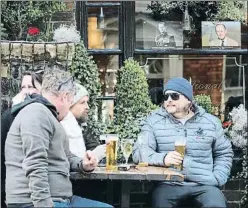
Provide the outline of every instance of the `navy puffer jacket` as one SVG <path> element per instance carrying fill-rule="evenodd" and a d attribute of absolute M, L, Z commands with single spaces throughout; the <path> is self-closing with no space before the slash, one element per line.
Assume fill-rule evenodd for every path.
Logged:
<path fill-rule="evenodd" d="M 206 112 L 202 107 L 194 106 L 195 115 L 187 121 L 184 125 L 179 121 L 175 119 L 172 115 L 168 114 L 166 110 L 162 107 L 149 115 L 145 120 L 141 122 L 141 131 L 147 135 L 148 135 L 148 148 L 141 150 L 146 152 L 148 155 L 148 161 L 149 165 L 164 166 L 164 158 L 168 152 L 175 150 L 175 140 L 179 137 L 185 136 L 187 141 L 182 173 L 185 175 L 185 181 L 190 181 L 205 185 L 221 186 L 225 184 L 228 178 L 232 164 L 233 154 L 232 148 L 229 139 L 225 137 L 221 123 L 221 121 L 216 117 Z M 134 146 L 133 157 L 134 162 L 138 163 L 140 159 L 140 155 L 139 151 L 140 145 L 137 141 Z"/>

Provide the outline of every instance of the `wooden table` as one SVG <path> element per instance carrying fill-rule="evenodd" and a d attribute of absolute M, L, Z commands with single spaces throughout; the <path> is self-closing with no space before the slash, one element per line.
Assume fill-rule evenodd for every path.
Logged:
<path fill-rule="evenodd" d="M 115 180 L 121 180 L 122 185 L 121 190 L 121 207 L 124 208 L 130 207 L 130 189 L 131 181 L 184 181 L 184 176 L 177 172 L 166 168 L 160 167 L 148 166 L 150 167 L 139 167 L 137 166 L 127 171 L 106 171 L 104 167 L 97 167 L 94 171 L 89 174 L 84 174 L 76 172 L 71 172 L 71 179 L 78 180 L 110 180 L 108 181 Z M 113 188 L 112 183 L 108 183 L 108 203 L 113 204 Z"/>

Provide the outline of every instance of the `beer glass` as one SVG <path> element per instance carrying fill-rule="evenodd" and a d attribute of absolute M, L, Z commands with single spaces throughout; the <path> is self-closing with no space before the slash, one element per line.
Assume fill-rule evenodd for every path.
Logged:
<path fill-rule="evenodd" d="M 132 139 L 122 139 L 121 142 L 121 148 L 124 158 L 125 156 L 126 166 L 128 162 L 128 159 L 131 153 L 132 153 L 134 140 Z"/>
<path fill-rule="evenodd" d="M 148 165 L 148 151 L 149 147 L 148 140 L 148 134 L 144 133 L 141 133 L 138 135 L 137 142 L 139 146 L 139 164 L 137 164 L 141 167 L 147 167 Z"/>
<path fill-rule="evenodd" d="M 118 141 L 118 135 L 116 134 L 107 134 L 106 137 L 106 170 L 117 170 L 117 159 Z"/>
<path fill-rule="evenodd" d="M 186 147 L 186 139 L 187 138 L 184 137 L 176 139 L 175 144 L 175 151 L 181 154 L 182 157 L 184 158 Z M 182 163 L 178 165 L 174 165 L 174 168 L 178 170 L 178 171 L 182 171 L 182 164 L 184 163 Z"/>

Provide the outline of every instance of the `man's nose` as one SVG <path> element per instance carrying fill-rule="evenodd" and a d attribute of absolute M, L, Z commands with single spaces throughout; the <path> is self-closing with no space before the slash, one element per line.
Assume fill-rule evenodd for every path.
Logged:
<path fill-rule="evenodd" d="M 89 104 L 87 103 L 86 105 L 86 109 L 89 109 Z"/>
<path fill-rule="evenodd" d="M 172 101 L 171 96 L 169 96 L 168 99 L 168 101 Z"/>

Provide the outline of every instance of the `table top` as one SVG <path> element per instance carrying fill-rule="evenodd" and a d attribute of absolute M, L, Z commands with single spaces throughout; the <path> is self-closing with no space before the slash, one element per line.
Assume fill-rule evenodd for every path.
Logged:
<path fill-rule="evenodd" d="M 153 166 L 143 167 L 136 166 L 134 167 L 133 167 L 127 171 L 107 171 L 105 167 L 97 167 L 93 172 L 89 173 L 87 173 L 71 172 L 71 179 L 79 180 L 80 179 L 88 179 L 93 180 L 91 179 L 105 180 L 109 179 L 110 180 L 136 180 L 145 181 L 143 180 L 150 181 L 184 181 L 184 176 L 180 173 L 164 167 L 157 167 Z"/>

